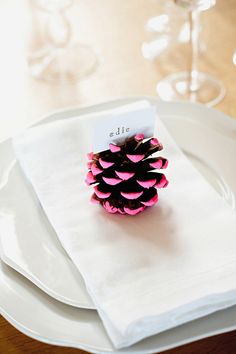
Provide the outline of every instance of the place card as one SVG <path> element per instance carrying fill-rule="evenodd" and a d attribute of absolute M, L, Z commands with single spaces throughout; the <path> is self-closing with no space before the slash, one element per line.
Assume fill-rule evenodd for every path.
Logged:
<path fill-rule="evenodd" d="M 93 141 L 93 152 L 95 153 L 103 151 L 108 149 L 110 143 L 119 144 L 124 143 L 126 139 L 131 137 L 137 134 L 144 134 L 144 137 L 147 138 L 154 136 L 154 128 L 156 116 L 156 111 L 154 107 L 150 105 L 147 101 L 139 101 L 134 103 L 121 107 L 97 117 L 93 127 L 92 137 Z"/>

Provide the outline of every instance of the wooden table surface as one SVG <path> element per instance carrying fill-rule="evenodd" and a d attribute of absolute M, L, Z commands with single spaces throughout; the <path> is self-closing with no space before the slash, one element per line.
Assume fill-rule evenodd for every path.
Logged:
<path fill-rule="evenodd" d="M 143 95 L 156 95 L 155 90 L 156 83 L 167 74 L 181 70 L 185 70 L 187 66 L 188 46 L 173 44 L 169 50 L 154 61 L 144 59 L 141 53 L 142 42 L 154 39 L 154 35 L 148 34 L 144 29 L 147 19 L 156 15 L 161 11 L 160 0 L 77 0 L 66 12 L 73 25 L 73 39 L 88 43 L 95 48 L 100 59 L 99 66 L 94 74 L 79 83 L 74 83 L 59 85 L 48 84 L 35 80 L 29 76 L 27 64 L 27 57 L 32 50 L 43 45 L 42 26 L 45 16 L 32 6 L 32 2 L 24 0 L 0 0 L 0 41 L 1 45 L 0 68 L 0 90 L 2 99 L 0 105 L 0 141 L 5 139 L 40 119 L 44 115 L 55 110 L 71 106 L 84 106 L 124 96 Z M 202 15 L 203 24 L 202 39 L 206 46 L 207 50 L 201 57 L 199 61 L 200 69 L 215 75 L 223 81 L 226 89 L 226 95 L 224 99 L 216 108 L 236 118 L 236 68 L 232 62 L 232 56 L 236 46 L 236 0 L 218 0 L 217 5 Z M 69 354 L 83 352 L 78 350 L 46 345 L 31 339 L 20 333 L 0 317 L 0 353 L 5 354 L 11 353 L 16 354 L 46 353 Z M 164 353 L 168 354 L 236 354 L 236 331 L 229 333 L 209 338 Z"/>

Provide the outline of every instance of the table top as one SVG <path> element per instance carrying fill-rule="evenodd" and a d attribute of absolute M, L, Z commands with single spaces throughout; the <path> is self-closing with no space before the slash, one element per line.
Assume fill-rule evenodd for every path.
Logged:
<path fill-rule="evenodd" d="M 143 95 L 156 96 L 156 84 L 163 77 L 170 73 L 187 69 L 188 45 L 173 43 L 168 50 L 155 60 L 148 60 L 143 58 L 141 50 L 142 43 L 156 38 L 154 34 L 148 33 L 143 29 L 148 19 L 161 13 L 161 6 L 166 0 L 159 1 L 151 0 L 83 0 L 75 1 L 71 7 L 66 10 L 66 15 L 72 24 L 73 32 L 72 40 L 90 44 L 96 50 L 99 60 L 99 65 L 94 73 L 78 83 L 50 84 L 34 79 L 29 75 L 27 59 L 34 50 L 44 46 L 43 27 L 47 19 L 47 14 L 35 8 L 33 1 L 17 0 L 2 0 L 0 4 L 0 40 L 1 46 L 0 69 L 0 89 L 3 99 L 0 106 L 0 141 L 4 140 L 37 121 L 43 116 L 55 110 L 76 106 L 85 106 L 125 96 Z M 217 5 L 212 9 L 202 14 L 202 40 L 206 49 L 201 55 L 199 62 L 200 70 L 213 74 L 223 81 L 226 89 L 226 97 L 215 107 L 236 119 L 236 88 L 235 84 L 236 74 L 236 68 L 233 64 L 232 59 L 233 53 L 236 48 L 236 0 L 218 0 Z M 78 350 L 47 345 L 29 338 L 19 332 L 0 317 L 0 352 L 6 354 L 48 353 L 69 354 L 83 352 Z M 167 354 L 232 354 L 236 352 L 236 331 L 206 339 L 165 352 Z"/>

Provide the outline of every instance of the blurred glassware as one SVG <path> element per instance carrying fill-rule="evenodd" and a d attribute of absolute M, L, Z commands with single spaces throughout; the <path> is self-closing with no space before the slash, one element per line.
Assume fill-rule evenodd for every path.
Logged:
<path fill-rule="evenodd" d="M 174 4 L 173 0 L 168 0 L 162 1 L 158 0 L 158 7 L 159 15 L 153 17 L 148 20 L 145 26 L 145 29 L 151 39 L 143 43 L 142 48 L 142 53 L 145 59 L 154 59 L 158 58 L 161 54 L 165 52 L 169 49 L 177 44 L 181 44 L 188 43 L 190 38 L 190 28 L 188 18 L 186 11 L 182 8 Z M 199 52 L 202 53 L 206 51 L 206 45 L 201 41 L 199 41 Z"/>
<path fill-rule="evenodd" d="M 234 65 L 236 65 L 236 51 L 235 49 L 232 60 Z"/>
<path fill-rule="evenodd" d="M 28 57 L 28 63 L 31 74 L 34 78 L 52 82 L 76 81 L 89 74 L 96 68 L 97 62 L 97 58 L 94 51 L 87 45 L 79 43 L 71 43 L 72 31 L 70 23 L 65 15 L 65 10 L 73 5 L 73 0 L 32 0 L 33 4 L 39 9 L 46 12 L 48 15 L 48 20 L 45 27 L 45 36 L 47 43 L 46 49 L 37 50 Z"/>
<path fill-rule="evenodd" d="M 215 5 L 215 0 L 173 0 L 175 4 L 185 9 L 189 19 L 189 39 L 191 47 L 191 58 L 189 72 L 181 72 L 172 74 L 160 81 L 157 85 L 157 92 L 161 99 L 168 101 L 173 100 L 185 100 L 203 103 L 212 106 L 221 101 L 225 94 L 225 90 L 222 82 L 206 73 L 198 72 L 197 63 L 199 55 L 199 44 L 200 22 L 200 12 L 209 9 Z"/>
<path fill-rule="evenodd" d="M 189 25 L 187 19 L 186 12 L 180 8 L 175 6 L 172 0 L 167 0 L 163 1 L 158 1 L 158 5 L 159 15 L 156 16 L 149 19 L 146 24 L 145 27 L 146 32 L 153 37 L 148 41 L 143 43 L 142 48 L 142 52 L 143 56 L 147 59 L 154 59 L 163 53 L 173 44 L 177 42 L 183 43 L 189 40 Z"/>

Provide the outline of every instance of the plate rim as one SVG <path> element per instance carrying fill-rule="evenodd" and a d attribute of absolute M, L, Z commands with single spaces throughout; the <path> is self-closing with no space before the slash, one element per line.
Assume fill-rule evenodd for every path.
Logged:
<path fill-rule="evenodd" d="M 15 328 L 25 335 L 33 339 L 49 345 L 56 345 L 56 346 L 72 348 L 79 349 L 92 353 L 97 354 L 109 353 L 116 354 L 130 354 L 128 353 L 137 354 L 152 354 L 154 349 L 144 350 L 137 350 L 129 351 L 129 347 L 125 348 L 122 350 L 115 350 L 105 349 L 101 350 L 89 345 L 84 345 L 80 343 L 75 343 L 71 341 L 61 340 L 49 338 L 42 336 L 38 335 L 35 331 L 21 324 L 11 316 L 5 311 L 0 308 L 0 313 L 6 321 L 7 321 Z M 193 341 L 191 336 L 187 339 L 184 339 L 177 342 L 170 345 L 164 345 L 157 350 L 156 353 L 160 353 L 164 351 L 169 350 L 188 344 L 207 338 L 222 334 L 231 332 L 236 330 L 236 323 L 235 326 L 230 326 L 226 328 L 211 331 L 206 337 L 204 334 L 200 335 L 194 337 Z M 0 274 L 2 271 L 0 269 Z M 171 330 L 175 330 L 174 328 Z"/>
<path fill-rule="evenodd" d="M 60 114 L 71 111 L 82 110 L 92 110 L 100 107 L 113 105 L 128 104 L 140 100 L 147 100 L 152 103 L 156 104 L 157 102 L 161 105 L 169 106 L 173 106 L 178 105 L 187 108 L 191 106 L 197 109 L 202 110 L 206 110 L 206 109 L 215 114 L 215 119 L 219 122 L 227 127 L 231 126 L 236 129 L 236 117 L 233 117 L 221 111 L 214 107 L 210 107 L 200 103 L 196 102 L 178 101 L 164 101 L 153 95 L 130 95 L 126 96 L 118 96 L 108 100 L 103 100 L 92 104 L 70 105 L 65 108 L 52 109 L 47 112 L 43 114 L 32 123 L 22 127 L 22 129 L 19 129 L 16 134 L 7 136 L 7 137 L 0 140 L 0 146 L 8 142 L 15 136 L 30 128 L 44 123 L 45 120 L 50 119 L 54 116 Z M 209 118 L 206 119 L 209 120 Z"/>

